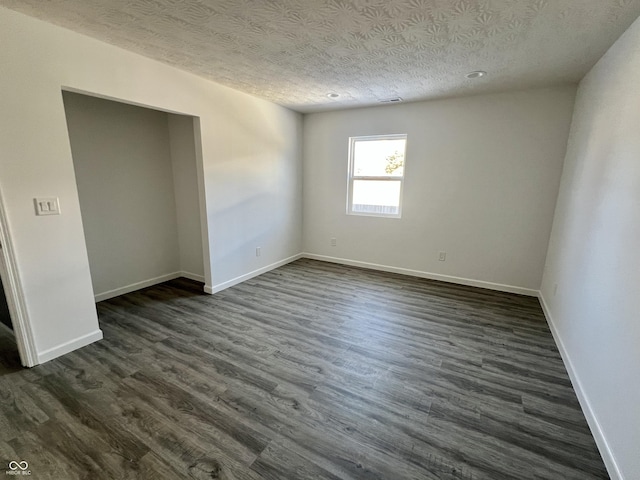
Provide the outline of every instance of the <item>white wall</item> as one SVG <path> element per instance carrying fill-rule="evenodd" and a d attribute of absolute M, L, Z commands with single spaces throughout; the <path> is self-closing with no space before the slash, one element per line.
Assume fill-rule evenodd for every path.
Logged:
<path fill-rule="evenodd" d="M 295 255 L 301 251 L 300 127 L 301 116 L 283 108 L 154 61 L 58 27 L 0 8 L 0 85 L 0 188 L 39 361 L 44 361 L 100 338 L 93 296 L 77 191 L 61 93 L 62 88 L 88 92 L 131 103 L 199 117 L 202 152 L 199 165 L 206 209 L 205 277 L 210 289 L 220 288 L 239 278 Z M 55 196 L 60 197 L 62 216 L 35 217 L 33 199 L 37 196 Z M 262 246 L 262 257 L 255 258 L 255 244 Z"/>
<path fill-rule="evenodd" d="M 428 276 L 535 295 L 540 285 L 575 94 L 575 86 L 478 96 L 446 100 L 311 114 L 304 118 L 304 250 L 310 254 L 376 264 Z M 402 219 L 395 219 L 346 215 L 348 137 L 352 136 L 408 133 Z M 447 251 L 446 262 L 438 261 L 438 251 Z M 337 238 L 337 247 L 330 246 L 330 237 Z"/>
<path fill-rule="evenodd" d="M 180 268 L 172 160 L 169 144 L 168 118 L 166 113 L 102 99 L 65 92 L 64 102 L 94 293 L 99 299 L 109 292 L 115 293 L 128 286 L 177 272 Z M 199 221 L 197 209 L 193 215 Z"/>
<path fill-rule="evenodd" d="M 194 118 L 190 116 L 168 114 L 168 120 L 171 156 L 179 249 L 179 259 L 180 271 L 191 279 L 204 280 L 204 267 L 200 210 L 198 190 L 197 157 L 194 129 Z"/>
<path fill-rule="evenodd" d="M 640 21 L 638 19 L 580 83 L 542 287 L 542 292 L 547 314 L 573 379 L 584 409 L 612 478 L 640 479 L 640 122 Z"/>

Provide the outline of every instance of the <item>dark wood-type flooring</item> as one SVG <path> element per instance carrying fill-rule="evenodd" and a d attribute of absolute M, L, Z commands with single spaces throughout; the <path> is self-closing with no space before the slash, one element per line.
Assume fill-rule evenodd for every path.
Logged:
<path fill-rule="evenodd" d="M 300 260 L 212 296 L 200 293 L 201 285 L 182 278 L 97 304 L 104 340 L 30 370 L 17 365 L 15 346 L 6 330 L 0 338 L 0 475 L 10 461 L 28 461 L 31 478 L 72 479 L 416 479 L 463 480 L 538 479 L 584 480 L 608 478 L 537 300 L 532 298 L 307 260 Z"/>

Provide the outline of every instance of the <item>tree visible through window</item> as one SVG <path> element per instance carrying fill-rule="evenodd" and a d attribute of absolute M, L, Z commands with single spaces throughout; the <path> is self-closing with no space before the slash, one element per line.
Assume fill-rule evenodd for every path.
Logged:
<path fill-rule="evenodd" d="M 379 136 L 351 137 L 349 152 L 349 176 L 347 214 L 397 217 L 401 217 L 401 201 L 404 176 L 405 160 L 406 135 L 383 135 Z"/>

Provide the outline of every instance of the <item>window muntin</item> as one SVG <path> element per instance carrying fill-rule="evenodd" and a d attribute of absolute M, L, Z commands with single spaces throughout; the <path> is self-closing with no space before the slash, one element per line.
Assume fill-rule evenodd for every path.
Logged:
<path fill-rule="evenodd" d="M 347 214 L 364 215 L 400 218 L 401 214 L 401 204 L 405 165 L 406 135 L 378 135 L 380 136 L 350 137 Z"/>

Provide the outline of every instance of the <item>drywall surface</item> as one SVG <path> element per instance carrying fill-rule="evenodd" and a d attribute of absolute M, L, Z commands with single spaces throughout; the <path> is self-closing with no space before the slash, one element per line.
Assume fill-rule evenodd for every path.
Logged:
<path fill-rule="evenodd" d="M 189 116 L 168 114 L 169 130 L 169 137 L 171 144 L 171 163 L 173 171 L 173 188 L 175 193 L 176 209 L 176 219 L 178 223 L 178 239 L 180 250 L 180 270 L 193 278 L 199 277 L 204 279 L 204 262 L 202 254 L 202 229 L 200 223 L 200 205 L 198 191 L 198 164 L 196 150 L 194 126 L 194 118 Z"/>
<path fill-rule="evenodd" d="M 470 279 L 479 284 L 497 284 L 535 292 L 539 289 L 566 146 L 575 93 L 575 86 L 478 96 L 429 102 L 312 114 L 306 116 L 304 126 L 304 251 L 312 254 L 435 274 L 443 278 Z M 349 137 L 380 134 L 408 134 L 402 219 L 346 215 L 348 152 Z M 446 251 L 446 261 L 438 261 L 440 251 Z M 336 238 L 336 246 L 329 245 L 332 237 Z"/>
<path fill-rule="evenodd" d="M 188 275 L 192 278 L 204 278 L 204 268 L 200 211 L 198 185 L 197 159 L 194 130 L 194 118 L 189 116 L 168 114 L 168 120 L 173 180 L 179 248 L 179 259 L 180 271 Z"/>
<path fill-rule="evenodd" d="M 94 293 L 98 295 L 130 285 L 177 272 L 180 268 L 172 162 L 169 141 L 168 117 L 166 113 L 88 96 L 65 92 L 63 96 L 73 159 Z M 194 217 L 199 221 L 197 210 Z M 192 189 L 198 184 L 194 181 Z"/>
<path fill-rule="evenodd" d="M 300 115 L 273 104 L 216 84 L 160 63 L 61 28 L 0 8 L 0 85 L 0 186 L 37 352 L 40 358 L 50 358 L 94 339 L 99 332 L 61 89 L 86 93 L 199 118 L 202 151 L 199 159 L 206 215 L 205 274 L 207 284 L 214 287 L 298 254 L 301 249 L 301 150 L 299 141 L 302 119 Z M 62 214 L 58 216 L 35 217 L 33 199 L 38 196 L 59 196 Z M 256 245 L 262 248 L 260 257 L 255 256 Z"/>
<path fill-rule="evenodd" d="M 583 397 L 583 405 L 612 477 L 632 480 L 640 477 L 640 248 L 640 21 L 636 21 L 580 83 L 542 287 L 542 293 L 549 317 Z"/>

